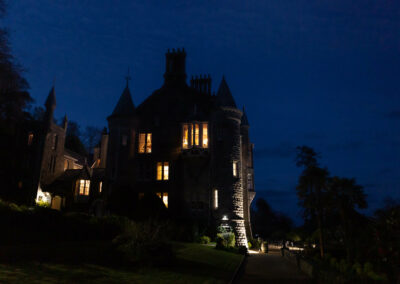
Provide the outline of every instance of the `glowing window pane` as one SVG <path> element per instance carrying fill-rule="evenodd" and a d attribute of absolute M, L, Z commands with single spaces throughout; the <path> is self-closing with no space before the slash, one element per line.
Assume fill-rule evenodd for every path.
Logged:
<path fill-rule="evenodd" d="M 218 190 L 214 190 L 214 208 L 217 209 L 218 207 Z"/>
<path fill-rule="evenodd" d="M 28 143 L 27 143 L 29 147 L 31 144 L 32 144 L 34 136 L 33 133 L 29 133 L 28 138 Z"/>
<path fill-rule="evenodd" d="M 91 180 L 85 180 L 85 195 L 89 195 L 90 181 Z"/>
<path fill-rule="evenodd" d="M 152 149 L 152 135 L 151 133 L 147 133 L 146 144 L 146 153 L 151 153 Z"/>
<path fill-rule="evenodd" d="M 194 131 L 192 123 L 190 126 L 191 130 L 191 136 L 190 145 L 192 146 L 194 143 L 193 144 L 194 140 Z"/>
<path fill-rule="evenodd" d="M 82 195 L 84 194 L 85 184 L 85 180 L 80 180 L 79 183 L 79 194 Z"/>
<path fill-rule="evenodd" d="M 163 176 L 163 180 L 168 180 L 169 178 L 169 164 L 168 162 L 164 162 Z"/>
<path fill-rule="evenodd" d="M 186 124 L 184 125 L 183 126 L 183 139 L 182 143 L 183 149 L 187 149 L 189 146 L 189 132 L 188 125 Z"/>
<path fill-rule="evenodd" d="M 208 148 L 208 126 L 207 124 L 203 124 L 203 128 L 202 132 L 203 130 L 202 137 L 202 147 L 204 148 Z"/>
<path fill-rule="evenodd" d="M 235 160 L 235 162 L 233 162 L 233 176 L 236 177 L 238 176 L 238 164 Z"/>
<path fill-rule="evenodd" d="M 196 146 L 199 145 L 199 124 L 195 124 L 195 144 Z"/>
<path fill-rule="evenodd" d="M 166 207 L 167 209 L 168 207 L 168 193 L 163 193 L 163 195 L 162 200 L 164 204 Z"/>
<path fill-rule="evenodd" d="M 100 182 L 99 185 L 99 193 L 103 192 L 102 191 L 102 182 Z"/>
<path fill-rule="evenodd" d="M 145 151 L 145 140 L 146 134 L 144 133 L 140 133 L 139 136 L 139 147 L 138 152 L 140 153 L 144 153 Z"/>
<path fill-rule="evenodd" d="M 163 163 L 159 162 L 157 164 L 157 180 L 162 180 L 162 164 Z"/>

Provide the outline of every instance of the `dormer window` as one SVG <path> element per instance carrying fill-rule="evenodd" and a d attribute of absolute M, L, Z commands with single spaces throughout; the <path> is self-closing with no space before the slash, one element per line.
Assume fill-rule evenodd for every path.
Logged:
<path fill-rule="evenodd" d="M 182 129 L 182 148 L 184 149 L 195 148 L 208 148 L 208 123 L 206 122 L 198 122 L 194 123 L 187 123 L 183 124 Z"/>
<path fill-rule="evenodd" d="M 141 153 L 151 153 L 152 151 L 152 133 L 139 133 L 139 145 L 138 152 Z"/>

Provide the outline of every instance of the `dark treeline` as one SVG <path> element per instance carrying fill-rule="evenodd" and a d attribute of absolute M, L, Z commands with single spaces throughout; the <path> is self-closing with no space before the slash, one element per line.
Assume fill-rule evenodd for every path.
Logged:
<path fill-rule="evenodd" d="M 320 156 L 312 148 L 305 146 L 297 147 L 296 165 L 303 169 L 296 188 L 299 204 L 303 209 L 304 224 L 301 229 L 304 238 L 318 243 L 317 251 L 320 259 L 330 259 L 333 263 L 337 260 L 343 260 L 341 270 L 347 271 L 343 267 L 357 268 L 360 263 L 368 263 L 364 270 L 371 267 L 389 277 L 395 279 L 399 273 L 400 253 L 400 203 L 388 199 L 384 207 L 376 211 L 373 216 L 366 216 L 358 210 L 364 209 L 368 206 L 363 188 L 354 178 L 332 176 L 326 167 L 322 167 L 319 163 Z M 312 254 L 316 251 L 309 250 L 308 254 Z"/>

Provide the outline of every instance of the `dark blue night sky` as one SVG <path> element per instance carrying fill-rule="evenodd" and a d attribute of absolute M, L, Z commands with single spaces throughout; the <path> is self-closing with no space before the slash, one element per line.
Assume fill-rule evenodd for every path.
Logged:
<path fill-rule="evenodd" d="M 215 90 L 224 74 L 239 107 L 246 105 L 255 149 L 256 190 L 259 197 L 263 197 L 276 209 L 288 214 L 296 220 L 300 219 L 295 187 L 300 170 L 295 167 L 295 146 L 307 144 L 323 154 L 321 164 L 328 167 L 332 175 L 354 177 L 365 187 L 371 211 L 382 205 L 385 197 L 400 198 L 400 0 L 320 1 L 301 0 L 283 1 L 174 1 L 90 0 L 14 0 L 9 2 L 8 15 L 4 22 L 11 32 L 13 53 L 27 70 L 25 75 L 31 85 L 31 94 L 39 105 L 43 104 L 56 76 L 57 116 L 65 115 L 83 125 L 107 126 L 106 118 L 112 111 L 124 87 L 124 77 L 129 66 L 131 70 L 131 90 L 136 106 L 163 84 L 164 54 L 168 48 L 186 47 L 188 74 L 211 73 Z"/>

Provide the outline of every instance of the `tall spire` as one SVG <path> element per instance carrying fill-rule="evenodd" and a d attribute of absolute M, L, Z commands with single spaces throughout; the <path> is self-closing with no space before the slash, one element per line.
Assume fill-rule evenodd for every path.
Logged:
<path fill-rule="evenodd" d="M 128 68 L 128 73 L 126 77 L 125 76 L 126 82 L 126 86 L 111 116 L 126 116 L 133 115 L 134 113 L 135 107 L 133 102 L 131 96 L 129 88 L 129 83 L 128 83 L 131 78 L 129 75 L 129 70 Z"/>
<path fill-rule="evenodd" d="M 45 105 L 47 109 L 55 109 L 56 105 L 55 89 L 54 85 L 53 85 L 46 100 Z"/>
<path fill-rule="evenodd" d="M 224 76 L 223 77 L 219 87 L 217 94 L 217 101 L 220 106 L 222 106 L 236 108 L 236 104 L 232 95 L 229 88 Z"/>

